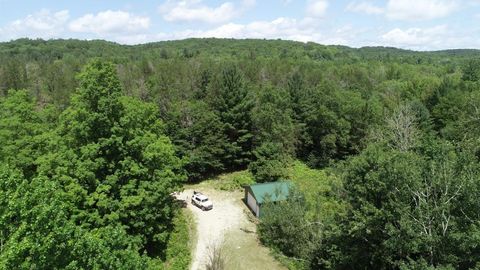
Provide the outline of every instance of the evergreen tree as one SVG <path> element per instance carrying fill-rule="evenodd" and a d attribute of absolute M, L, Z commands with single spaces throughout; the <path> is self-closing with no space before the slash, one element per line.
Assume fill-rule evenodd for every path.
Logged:
<path fill-rule="evenodd" d="M 216 111 L 225 127 L 224 130 L 228 143 L 225 147 L 226 156 L 225 163 L 227 169 L 236 169 L 245 167 L 251 158 L 252 144 L 252 129 L 251 112 L 253 104 L 246 82 L 238 67 L 232 65 L 224 68 L 221 73 L 216 83 L 212 85 L 210 96 L 212 106 Z"/>
<path fill-rule="evenodd" d="M 219 117 L 205 102 L 199 101 L 195 101 L 188 103 L 180 103 L 175 105 L 173 110 L 170 111 L 168 118 L 169 125 L 167 127 L 168 133 L 173 142 L 177 147 L 178 154 L 185 159 L 185 167 L 191 180 L 196 180 L 207 177 L 213 174 L 221 172 L 226 168 L 223 163 L 225 160 L 225 150 L 228 144 L 223 125 Z"/>

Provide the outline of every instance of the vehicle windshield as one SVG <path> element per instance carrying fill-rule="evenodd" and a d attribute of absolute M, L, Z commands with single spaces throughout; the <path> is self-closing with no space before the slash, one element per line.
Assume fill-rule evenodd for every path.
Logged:
<path fill-rule="evenodd" d="M 201 200 L 201 202 L 205 202 L 209 200 L 208 199 L 205 199 Z"/>

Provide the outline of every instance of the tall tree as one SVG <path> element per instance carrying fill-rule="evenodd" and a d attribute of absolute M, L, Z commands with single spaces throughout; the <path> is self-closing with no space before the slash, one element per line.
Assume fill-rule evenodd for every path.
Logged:
<path fill-rule="evenodd" d="M 217 112 L 222 122 L 225 126 L 225 131 L 229 144 L 226 145 L 226 159 L 225 163 L 227 168 L 232 169 L 238 169 L 246 166 L 251 158 L 252 144 L 252 129 L 251 112 L 253 105 L 252 98 L 249 93 L 249 89 L 245 80 L 241 72 L 238 67 L 234 65 L 230 65 L 223 69 L 216 82 L 212 84 L 209 98 L 213 107 Z"/>
<path fill-rule="evenodd" d="M 294 155 L 295 151 L 296 141 L 297 136 L 296 131 L 296 126 L 293 117 L 293 113 L 287 91 L 268 86 L 260 89 L 258 91 L 256 102 L 252 112 L 252 120 L 255 138 L 254 142 L 257 144 L 261 144 L 263 142 L 272 142 L 281 144 L 286 154 Z"/>
<path fill-rule="evenodd" d="M 27 76 L 25 64 L 17 58 L 13 58 L 6 62 L 4 66 L 1 80 L 3 91 L 3 95 L 7 94 L 8 90 L 13 89 L 24 89 L 27 84 Z"/>
<path fill-rule="evenodd" d="M 467 159 L 459 158 L 451 145 L 433 140 L 425 144 L 425 152 L 416 152 L 396 150 L 387 150 L 378 146 L 371 146 L 359 156 L 351 160 L 345 171 L 344 180 L 350 206 L 348 215 L 343 218 L 341 237 L 334 237 L 334 245 L 340 245 L 340 259 L 333 263 L 335 269 L 347 269 L 354 263 L 360 269 L 376 268 L 385 269 L 396 268 L 403 264 L 418 265 L 424 264 L 433 267 L 452 265 L 456 269 L 469 269 L 477 264 L 470 258 L 477 249 L 472 243 L 473 238 L 461 237 L 463 229 L 478 236 L 478 223 L 470 217 L 478 216 L 478 211 L 471 212 L 467 216 L 464 212 L 465 198 L 476 192 L 476 188 L 468 189 L 478 176 L 478 165 L 473 167 L 471 157 Z M 326 252 L 327 257 L 335 254 Z M 329 250 L 328 246 L 324 246 L 324 250 Z"/>
<path fill-rule="evenodd" d="M 463 73 L 462 78 L 465 81 L 477 82 L 480 78 L 480 61 L 477 59 L 471 59 L 464 64 L 462 68 Z"/>
<path fill-rule="evenodd" d="M 163 124 L 159 119 L 159 111 L 155 105 L 132 98 L 121 97 L 121 88 L 115 72 L 115 66 L 97 60 L 88 65 L 79 76 L 80 86 L 77 93 L 72 100 L 72 105 L 61 115 L 57 143 L 53 142 L 55 152 L 46 157 L 42 165 L 42 173 L 62 183 L 67 191 L 72 194 L 73 201 L 77 204 L 78 212 L 75 216 L 76 222 L 80 222 L 91 228 L 97 228 L 115 224 L 125 226 L 127 232 L 141 239 L 144 248 L 151 254 L 156 254 L 164 249 L 174 212 L 170 193 L 177 189 L 183 179 L 180 160 L 175 157 L 175 150 L 169 139 L 165 136 Z"/>
<path fill-rule="evenodd" d="M 0 141 L 2 142 L 0 146 L 0 161 L 7 163 L 14 167 L 19 168 L 27 178 L 33 176 L 36 171 L 36 160 L 40 155 L 44 154 L 43 143 L 45 138 L 41 136 L 46 130 L 41 115 L 36 109 L 35 101 L 26 90 L 10 90 L 7 97 L 0 99 Z"/>
<path fill-rule="evenodd" d="M 185 167 L 191 180 L 196 180 L 204 178 L 216 173 L 222 172 L 225 168 L 224 164 L 225 160 L 225 151 L 228 147 L 228 142 L 224 130 L 224 126 L 219 117 L 204 101 L 193 101 L 191 102 L 181 102 L 175 105 L 168 115 L 168 120 L 167 131 L 174 144 L 176 145 L 180 156 L 185 158 Z"/>
<path fill-rule="evenodd" d="M 294 156 L 297 139 L 296 126 L 293 117 L 290 100 L 287 91 L 268 86 L 258 90 L 255 107 L 253 109 L 252 118 L 254 130 L 254 138 L 255 148 L 253 152 L 254 156 L 253 161 L 250 163 L 249 168 L 258 182 L 276 181 L 287 176 L 286 169 Z"/>
<path fill-rule="evenodd" d="M 116 225 L 95 229 L 90 231 L 69 218 L 75 210 L 73 205 L 67 200 L 68 194 L 62 191 L 62 187 L 56 182 L 44 177 L 40 177 L 27 180 L 19 172 L 2 165 L 0 165 L 0 224 L 0 268 L 7 269 L 147 269 L 149 258 L 138 253 L 142 243 L 137 239 L 127 234 L 122 226 Z"/>

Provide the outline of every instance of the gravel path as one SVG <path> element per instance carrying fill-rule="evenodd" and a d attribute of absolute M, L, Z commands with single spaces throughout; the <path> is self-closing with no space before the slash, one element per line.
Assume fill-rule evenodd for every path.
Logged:
<path fill-rule="evenodd" d="M 214 245 L 221 245 L 227 232 L 241 229 L 241 226 L 246 217 L 242 207 L 238 201 L 238 196 L 232 196 L 231 192 L 223 192 L 211 190 L 206 191 L 200 190 L 196 190 L 202 192 L 208 196 L 213 203 L 213 209 L 208 211 L 203 211 L 190 203 L 193 190 L 186 190 L 179 195 L 179 198 L 187 200 L 189 209 L 193 212 L 197 223 L 197 227 L 198 239 L 192 262 L 192 270 L 198 270 L 205 269 L 206 258 L 208 257 L 208 248 Z"/>

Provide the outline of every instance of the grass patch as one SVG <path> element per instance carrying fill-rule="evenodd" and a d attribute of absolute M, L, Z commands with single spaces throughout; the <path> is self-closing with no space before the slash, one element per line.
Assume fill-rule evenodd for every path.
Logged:
<path fill-rule="evenodd" d="M 225 191 L 229 191 L 242 190 L 242 186 L 246 185 L 250 185 L 255 183 L 254 179 L 251 173 L 247 170 L 240 171 L 231 173 L 222 174 L 210 179 L 204 181 L 194 186 L 201 187 L 207 187 L 219 190 Z"/>
<path fill-rule="evenodd" d="M 228 254 L 225 269 L 232 270 L 241 270 L 245 269 L 254 270 L 262 270 L 266 269 L 273 270 L 284 270 L 285 268 L 280 262 L 276 261 L 269 249 L 261 245 L 258 241 L 255 234 L 242 232 L 243 231 L 234 231 L 226 234 L 223 249 Z"/>
<path fill-rule="evenodd" d="M 173 220 L 175 228 L 167 244 L 166 259 L 164 263 L 164 269 L 171 270 L 185 270 L 189 269 L 192 258 L 192 252 L 196 237 L 196 225 L 193 216 L 193 214 L 186 209 L 181 209 Z"/>
<path fill-rule="evenodd" d="M 299 260 L 295 260 L 295 259 L 284 255 L 284 254 L 279 251 L 271 249 L 273 250 L 271 251 L 272 255 L 278 262 L 284 266 L 289 270 L 306 270 L 308 269 L 308 265 L 303 261 Z"/>
<path fill-rule="evenodd" d="M 319 217 L 323 220 L 333 217 L 336 213 L 345 211 L 345 206 L 335 197 L 342 188 L 342 183 L 340 178 L 326 170 L 322 170 L 312 169 L 300 161 L 295 161 L 292 166 L 288 170 L 289 178 L 295 185 L 298 189 L 304 193 L 310 209 L 314 209 L 316 211 L 310 211 L 308 218 Z"/>

